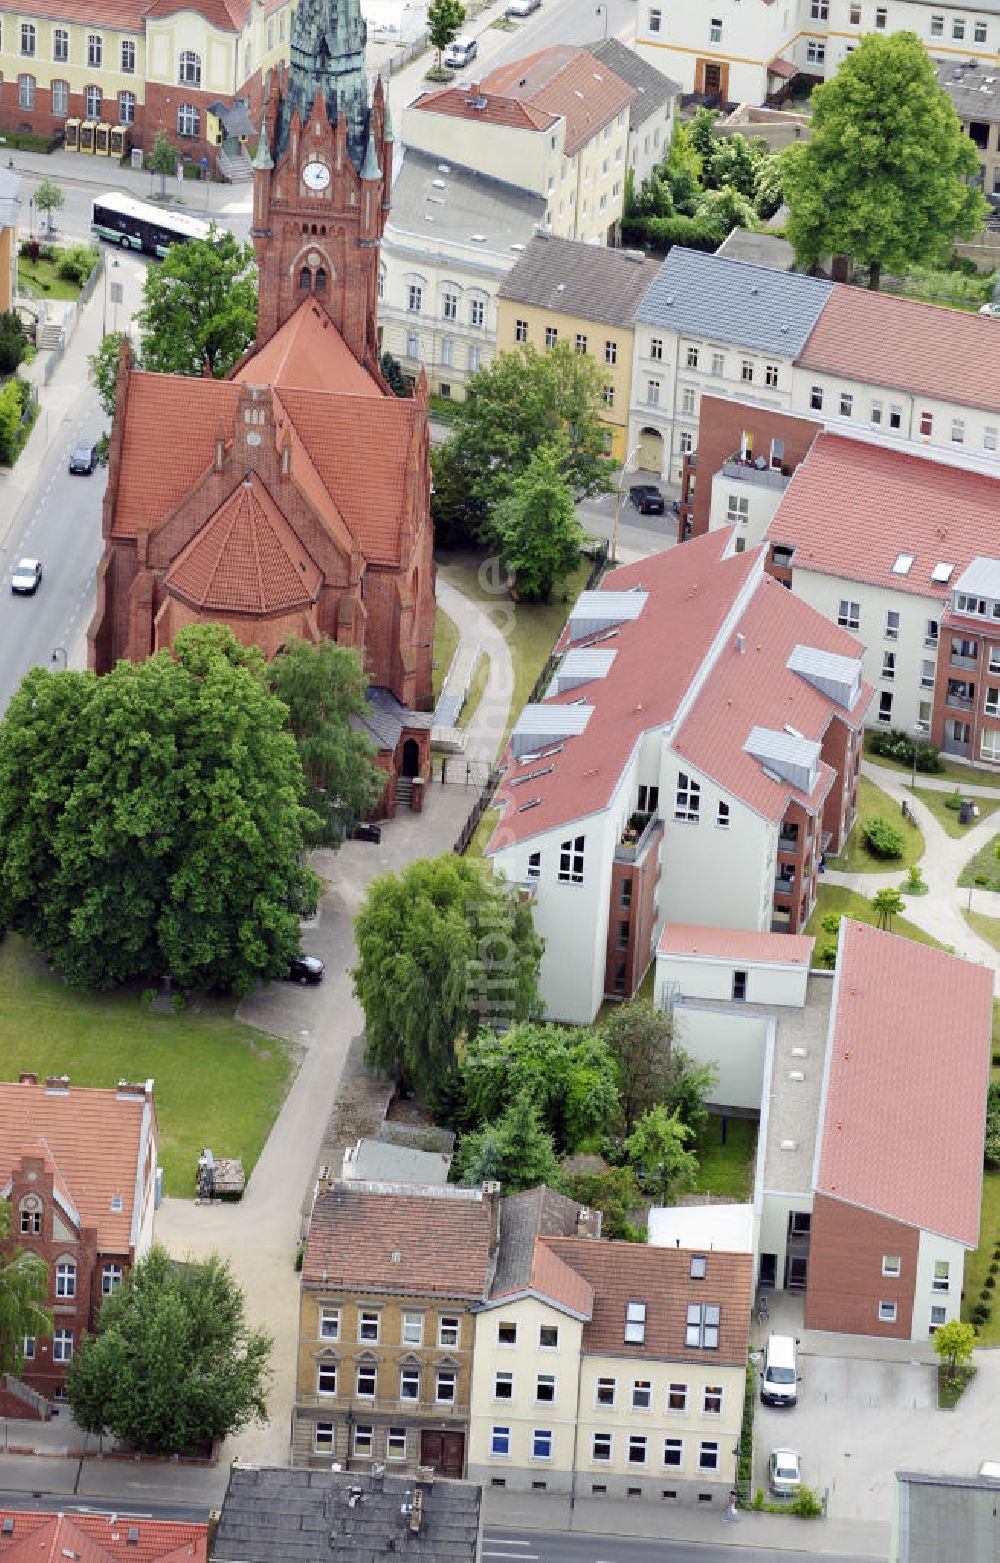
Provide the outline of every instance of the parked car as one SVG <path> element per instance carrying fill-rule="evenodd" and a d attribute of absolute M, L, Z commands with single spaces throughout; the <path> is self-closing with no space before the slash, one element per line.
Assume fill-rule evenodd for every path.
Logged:
<path fill-rule="evenodd" d="M 665 514 L 664 498 L 660 490 L 656 485 L 648 484 L 636 484 L 629 487 L 629 498 L 633 505 L 643 514 Z"/>
<path fill-rule="evenodd" d="M 316 984 L 322 981 L 325 973 L 325 964 L 320 958 L 309 954 L 302 954 L 294 959 L 290 964 L 288 974 L 288 980 L 297 981 L 303 984 Z"/>
<path fill-rule="evenodd" d="M 540 8 L 541 0 L 510 0 L 505 13 L 509 19 L 520 19 L 528 16 Z"/>
<path fill-rule="evenodd" d="M 995 300 L 982 306 L 979 311 L 980 315 L 996 318 L 1000 318 L 1000 300 Z"/>
<path fill-rule="evenodd" d="M 768 1463 L 768 1483 L 770 1490 L 775 1497 L 792 1497 L 799 1492 L 802 1484 L 801 1469 L 801 1459 L 798 1453 L 789 1449 L 780 1448 L 772 1451 Z"/>
<path fill-rule="evenodd" d="M 375 843 L 381 843 L 381 826 L 373 822 L 361 822 L 351 833 L 351 839 Z"/>
<path fill-rule="evenodd" d="M 95 469 L 97 464 L 97 453 L 95 445 L 89 443 L 85 443 L 75 447 L 72 451 L 69 460 L 69 474 L 76 474 L 91 475 Z"/>
<path fill-rule="evenodd" d="M 11 580 L 11 589 L 14 594 L 31 595 L 35 593 L 42 578 L 42 566 L 40 561 L 28 558 L 22 558 L 13 570 Z"/>
<path fill-rule="evenodd" d="M 445 49 L 442 56 L 443 64 L 451 68 L 460 69 L 471 63 L 478 53 L 478 46 L 475 39 L 467 37 L 456 37 Z"/>
<path fill-rule="evenodd" d="M 765 1405 L 793 1407 L 797 1400 L 797 1339 L 789 1336 L 770 1334 L 765 1347 L 764 1366 L 760 1388 L 760 1398 Z"/>

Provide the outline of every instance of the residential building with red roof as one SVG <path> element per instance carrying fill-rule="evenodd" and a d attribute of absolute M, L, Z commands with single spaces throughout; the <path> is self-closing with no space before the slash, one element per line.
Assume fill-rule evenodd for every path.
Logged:
<path fill-rule="evenodd" d="M 356 1 L 347 7 L 301 6 L 295 20 L 297 60 L 313 60 L 276 80 L 267 104 L 254 177 L 253 235 L 259 266 L 257 341 L 223 381 L 139 371 L 126 344 L 120 361 L 103 522 L 105 544 L 89 641 L 91 668 L 102 674 L 123 657 L 138 661 L 171 644 L 178 630 L 193 622 L 216 620 L 272 658 L 291 635 L 315 642 L 326 636 L 362 656 L 376 710 L 369 725 L 390 779 L 379 812 L 392 813 L 400 790 L 418 807 L 422 792 L 411 781 L 428 774 L 434 598 L 426 380 L 421 377 L 408 398 L 393 396 L 379 370 L 375 316 L 379 282 L 379 244 L 389 204 L 392 146 L 381 81 L 369 100 L 360 15 Z M 320 47 L 328 37 L 342 52 L 333 55 Z"/>
<path fill-rule="evenodd" d="M 733 552 L 734 532 L 729 528 L 612 572 L 597 591 L 580 596 L 558 646 L 558 662 L 546 697 L 523 711 L 512 733 L 495 802 L 501 814 L 486 851 L 500 871 L 533 897 L 536 926 L 545 940 L 540 992 L 551 1017 L 589 1024 L 605 996 L 629 997 L 643 979 L 665 922 L 799 933 L 812 911 L 821 854 L 840 849 L 854 819 L 861 729 L 871 690 L 861 676 L 861 647 L 853 637 L 786 592 L 765 572 L 766 550 Z"/>
<path fill-rule="evenodd" d="M 575 1235 L 539 1235 L 502 1274 L 477 1313 L 468 1474 L 485 1485 L 602 1497 L 711 1504 L 722 1511 L 733 1483 L 742 1414 L 753 1281 L 753 1255 L 695 1246 L 655 1247 Z"/>
<path fill-rule="evenodd" d="M 208 1563 L 208 1524 L 204 1523 L 159 1520 L 135 1515 L 64 1513 L 4 1509 L 0 1511 L 0 1556 L 14 1563 L 41 1563 L 50 1559 L 75 1559 L 79 1563 Z"/>
<path fill-rule="evenodd" d="M 10 1203 L 13 1219 L 7 1247 L 38 1254 L 48 1265 L 53 1334 L 26 1340 L 22 1381 L 34 1395 L 5 1390 L 2 1397 L 4 1416 L 46 1416 L 48 1401 L 63 1399 L 66 1369 L 85 1332 L 94 1330 L 103 1298 L 112 1294 L 134 1262 L 151 1246 L 157 1194 L 157 1130 L 151 1079 L 140 1085 L 122 1081 L 114 1090 L 76 1086 L 66 1077 L 40 1078 L 26 1071 L 17 1083 L 0 1082 L 0 1195 Z"/>

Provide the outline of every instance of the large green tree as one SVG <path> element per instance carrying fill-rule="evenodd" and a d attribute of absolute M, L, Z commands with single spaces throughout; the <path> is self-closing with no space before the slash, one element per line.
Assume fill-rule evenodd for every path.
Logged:
<path fill-rule="evenodd" d="M 423 1098 L 432 1098 L 454 1086 L 460 1045 L 486 1025 L 499 1028 L 528 1016 L 539 1007 L 537 982 L 543 943 L 534 931 L 530 906 L 479 861 L 448 854 L 411 863 L 401 874 L 390 873 L 373 882 L 355 924 L 359 960 L 353 972 L 354 990 L 366 1014 L 366 1061 L 403 1081 Z"/>
<path fill-rule="evenodd" d="M 256 980 L 281 975 L 298 947 L 300 918 L 316 904 L 318 881 L 299 859 L 312 817 L 301 801 L 305 785 L 294 739 L 285 727 L 286 709 L 268 690 L 261 652 L 240 646 L 227 629 L 211 624 L 185 628 L 172 647 L 137 665 L 123 660 L 104 677 L 36 668 L 27 674 L 0 725 L 0 922 L 25 933 L 75 985 L 100 987 L 168 973 L 184 985 L 248 990 Z"/>
<path fill-rule="evenodd" d="M 553 588 L 577 567 L 584 535 L 575 510 L 573 495 L 566 474 L 565 441 L 539 447 L 532 455 L 525 472 L 513 482 L 510 495 L 499 508 L 497 518 L 505 562 L 514 573 L 518 599 L 549 602 Z"/>
<path fill-rule="evenodd" d="M 194 1453 L 255 1421 L 264 1422 L 272 1340 L 266 1332 L 247 1325 L 243 1296 L 227 1265 L 214 1256 L 201 1263 L 177 1264 L 159 1247 L 154 1247 L 102 1304 L 96 1337 L 86 1337 L 70 1363 L 66 1389 L 76 1423 L 90 1433 L 112 1436 L 129 1449 L 161 1455 Z"/>
<path fill-rule="evenodd" d="M 28 351 L 28 341 L 24 326 L 17 311 L 11 310 L 0 313 L 0 376 L 12 375 L 26 356 Z"/>
<path fill-rule="evenodd" d="M 375 746 L 357 722 L 369 709 L 366 694 L 367 683 L 358 653 L 325 638 L 316 645 L 293 637 L 268 667 L 269 686 L 288 709 L 288 725 L 296 741 L 308 789 L 307 802 L 320 824 L 314 839 L 326 845 L 338 845 L 379 799 L 386 786 L 386 774 L 374 762 Z"/>
<path fill-rule="evenodd" d="M 207 364 L 215 378 L 223 378 L 254 340 L 257 316 L 257 270 L 252 244 L 238 242 L 231 232 L 213 227 L 209 238 L 171 246 L 161 264 L 147 271 L 142 304 L 137 316 L 142 338 L 142 362 L 148 370 L 200 377 Z"/>
<path fill-rule="evenodd" d="M 53 1317 L 45 1305 L 48 1289 L 48 1268 L 44 1260 L 37 1254 L 16 1248 L 0 1259 L 0 1372 L 19 1377 L 23 1366 L 23 1344 L 26 1337 L 42 1337 L 51 1333 Z M 0 1243 L 4 1243 L 11 1236 L 12 1216 L 9 1200 L 0 1201 Z"/>
<path fill-rule="evenodd" d="M 546 1184 L 551 1187 L 560 1187 L 560 1173 L 551 1135 L 544 1128 L 537 1108 L 525 1090 L 516 1095 L 497 1120 L 462 1136 L 456 1158 L 461 1182 L 469 1186 L 497 1180 L 506 1194 Z"/>
<path fill-rule="evenodd" d="M 511 1097 L 523 1092 L 535 1106 L 559 1153 L 572 1153 L 584 1143 L 604 1133 L 617 1117 L 616 1061 L 601 1035 L 591 1030 L 523 1022 L 498 1035 L 486 1029 L 469 1040 L 462 1067 L 467 1102 L 474 1117 L 488 1122 L 500 1117 Z"/>
<path fill-rule="evenodd" d="M 790 215 L 785 229 L 800 264 L 813 268 L 823 256 L 845 252 L 869 268 L 869 286 L 877 289 L 883 270 L 899 271 L 913 263 L 931 265 L 945 261 L 957 236 L 969 237 L 982 226 L 987 208 L 982 193 L 968 182 L 978 174 L 977 150 L 963 131 L 949 95 L 938 85 L 929 53 L 915 33 L 864 36 L 829 81 L 813 91 L 810 141 L 791 146 L 782 156 L 782 183 Z"/>
<path fill-rule="evenodd" d="M 697 1174 L 698 1163 L 695 1153 L 687 1148 L 694 1134 L 682 1121 L 677 1110 L 670 1112 L 661 1104 L 646 1112 L 639 1120 L 633 1133 L 625 1142 L 625 1150 L 630 1163 L 646 1191 L 661 1203 L 672 1203 L 690 1187 Z"/>
<path fill-rule="evenodd" d="M 441 63 L 441 51 L 447 47 L 459 32 L 466 17 L 466 10 L 459 0 L 429 0 L 426 17 L 429 38 L 437 53 L 437 65 Z"/>
<path fill-rule="evenodd" d="M 34 203 L 37 211 L 44 214 L 46 219 L 46 230 L 48 234 L 52 234 L 52 212 L 64 206 L 65 196 L 60 187 L 47 178 L 43 178 L 35 190 Z"/>
<path fill-rule="evenodd" d="M 102 408 L 109 418 L 114 418 L 116 401 L 116 384 L 121 346 L 125 334 L 121 332 L 112 332 L 104 336 L 99 346 L 94 353 L 88 356 L 88 363 Z"/>
<path fill-rule="evenodd" d="M 612 490 L 614 469 L 605 456 L 605 430 L 600 418 L 603 407 L 603 377 L 595 359 L 559 342 L 553 348 L 541 352 L 528 344 L 500 355 L 470 380 L 465 401 L 455 404 L 454 432 L 435 465 L 435 491 L 441 466 L 445 469 L 447 496 L 451 504 L 464 504 L 468 530 L 490 542 L 497 542 L 500 509 L 540 447 L 561 442 L 560 468 L 575 499 Z M 435 492 L 435 521 L 440 503 Z"/>
<path fill-rule="evenodd" d="M 698 1065 L 673 1041 L 672 1016 L 646 1002 L 637 1000 L 614 1007 L 602 1030 L 602 1034 L 617 1063 L 622 1125 L 626 1137 L 632 1133 L 637 1122 L 650 1108 L 663 1104 L 670 1111 L 678 1110 L 682 1121 L 697 1134 L 703 1129 L 707 1120 L 705 1096 L 717 1079 L 716 1071 L 709 1065 Z"/>

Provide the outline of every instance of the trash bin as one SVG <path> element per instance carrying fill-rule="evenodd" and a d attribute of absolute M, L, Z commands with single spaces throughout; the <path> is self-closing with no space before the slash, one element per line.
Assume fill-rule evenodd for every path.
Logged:
<path fill-rule="evenodd" d="M 972 800 L 963 799 L 960 803 L 959 814 L 959 823 L 963 825 L 967 825 L 972 823 L 974 818 L 974 804 Z"/>

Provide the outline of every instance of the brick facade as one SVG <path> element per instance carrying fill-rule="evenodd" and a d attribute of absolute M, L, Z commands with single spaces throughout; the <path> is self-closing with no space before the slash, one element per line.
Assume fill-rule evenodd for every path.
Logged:
<path fill-rule="evenodd" d="M 781 440 L 780 459 L 775 455 L 778 468 L 793 471 L 804 457 L 823 424 L 805 417 L 785 414 L 773 409 L 704 394 L 701 399 L 696 460 L 686 460 L 682 480 L 681 503 L 681 528 L 688 522 L 691 536 L 698 536 L 709 529 L 713 477 L 727 460 L 743 448 L 744 436 L 748 435 L 753 453 L 771 460 L 772 442 Z"/>
<path fill-rule="evenodd" d="M 655 896 L 662 869 L 660 850 L 664 828 L 662 820 L 657 819 L 652 824 L 633 862 L 615 860 L 612 865 L 604 991 L 607 997 L 625 1000 L 633 997 L 648 969 L 652 956 L 652 940 L 656 923 Z"/>
<path fill-rule="evenodd" d="M 930 742 L 947 753 L 982 766 L 1000 766 L 1000 624 L 994 625 L 949 607 L 941 618 L 931 725 Z"/>
<path fill-rule="evenodd" d="M 809 1260 L 804 1311 L 804 1328 L 905 1339 L 911 1336 L 914 1288 L 919 1241 L 918 1229 L 817 1192 L 813 1205 Z M 896 1319 L 890 1322 L 879 1318 L 880 1302 L 896 1304 Z M 883 1275 L 883 1260 L 888 1258 L 899 1259 L 899 1275 Z"/>

